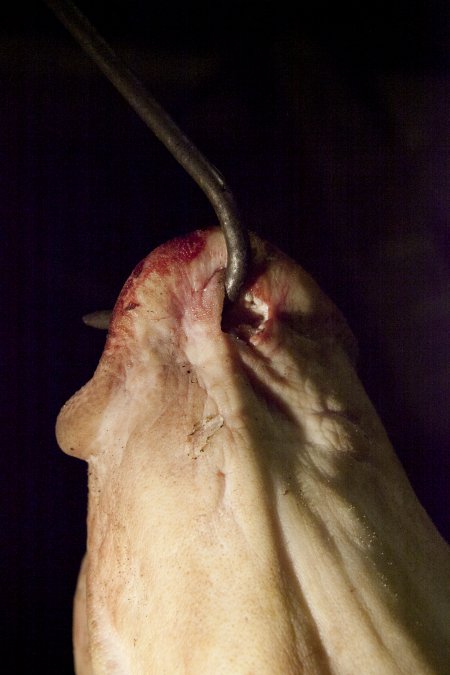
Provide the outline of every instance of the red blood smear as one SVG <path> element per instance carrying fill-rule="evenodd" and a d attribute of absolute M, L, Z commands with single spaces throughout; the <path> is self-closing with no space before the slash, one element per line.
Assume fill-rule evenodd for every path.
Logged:
<path fill-rule="evenodd" d="M 139 262 L 126 282 L 117 301 L 113 316 L 115 318 L 123 312 L 134 309 L 139 306 L 134 297 L 134 291 L 140 284 L 144 282 L 148 275 L 156 273 L 161 276 L 177 269 L 182 265 L 190 262 L 198 256 L 205 246 L 208 232 L 204 230 L 197 230 L 185 236 L 177 238 L 159 246 L 146 258 Z M 143 273 L 143 278 L 137 280 Z M 113 324 L 110 330 L 113 331 Z"/>
<path fill-rule="evenodd" d="M 133 281 L 139 277 L 145 268 L 146 276 L 150 273 L 156 273 L 162 275 L 173 269 L 175 265 L 179 265 L 184 263 L 188 263 L 196 257 L 202 250 L 205 247 L 207 231 L 203 230 L 197 230 L 185 236 L 176 238 L 168 242 L 161 245 L 151 253 L 148 257 L 143 259 L 137 264 L 123 288 L 121 295 L 124 296 L 134 284 Z"/>
<path fill-rule="evenodd" d="M 201 252 L 205 245 L 206 241 L 206 231 L 198 230 L 191 233 L 186 236 L 177 238 L 167 243 L 162 245 L 151 254 L 148 270 L 162 275 L 170 270 L 175 265 L 185 264 L 191 262 Z"/>
<path fill-rule="evenodd" d="M 144 265 L 145 259 L 139 262 L 134 269 L 131 276 L 135 278 L 139 277 L 139 276 L 141 273 Z"/>

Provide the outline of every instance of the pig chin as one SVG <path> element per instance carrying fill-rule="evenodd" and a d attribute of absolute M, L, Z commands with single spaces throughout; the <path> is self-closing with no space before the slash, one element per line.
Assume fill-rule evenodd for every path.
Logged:
<path fill-rule="evenodd" d="M 252 235 L 252 271 L 237 303 L 223 312 L 226 251 L 220 230 L 198 231 L 155 249 L 131 274 L 116 303 L 104 352 L 92 380 L 65 404 L 57 420 L 57 439 L 63 450 L 89 462 L 88 542 L 75 600 L 74 636 L 76 673 L 234 674 L 363 673 L 444 673 L 442 624 L 448 607 L 448 551 L 417 501 L 354 370 L 355 339 L 337 310 L 304 271 L 275 249 Z M 432 555 L 439 582 L 427 563 Z"/>

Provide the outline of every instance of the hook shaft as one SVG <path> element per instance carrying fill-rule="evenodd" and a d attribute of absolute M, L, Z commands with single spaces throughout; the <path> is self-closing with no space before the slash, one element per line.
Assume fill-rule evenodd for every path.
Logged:
<path fill-rule="evenodd" d="M 231 192 L 221 175 L 182 131 L 162 107 L 149 93 L 141 82 L 134 74 L 120 59 L 71 0 L 44 0 L 48 6 L 139 116 L 204 192 L 213 207 L 223 231 L 227 249 L 227 262 L 225 284 L 227 297 L 232 302 L 236 299 L 247 273 L 249 250 L 247 231 L 242 227 L 238 208 Z"/>

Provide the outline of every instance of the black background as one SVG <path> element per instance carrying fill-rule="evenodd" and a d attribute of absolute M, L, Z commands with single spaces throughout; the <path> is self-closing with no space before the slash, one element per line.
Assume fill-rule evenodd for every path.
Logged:
<path fill-rule="evenodd" d="M 449 228 L 450 36 L 446 2 L 349 3 L 225 2 L 148 2 L 117 0 L 79 5 L 230 183 L 249 227 L 281 247 L 309 271 L 343 311 L 360 342 L 360 375 L 384 423 L 419 498 L 442 534 L 448 539 L 449 431 Z M 71 601 L 85 540 L 86 472 L 84 464 L 59 452 L 54 437 L 54 422 L 60 406 L 92 375 L 104 343 L 104 334 L 83 326 L 80 316 L 95 309 L 111 307 L 131 268 L 154 247 L 172 237 L 216 222 L 207 200 L 97 70 L 43 4 L 38 2 L 0 11 L 0 200 L 2 293 L 1 380 L 2 385 L 1 515 L 4 672 L 71 673 Z"/>

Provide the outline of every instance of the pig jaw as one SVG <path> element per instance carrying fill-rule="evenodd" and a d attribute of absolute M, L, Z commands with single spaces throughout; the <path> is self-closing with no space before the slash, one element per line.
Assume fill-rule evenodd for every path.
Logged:
<path fill-rule="evenodd" d="M 305 273 L 258 241 L 253 241 L 256 275 L 249 285 L 247 299 L 230 316 L 228 329 L 240 336 L 239 340 L 221 331 L 223 244 L 219 232 L 197 233 L 183 248 L 183 266 L 176 266 L 170 245 L 151 255 L 127 282 L 116 306 L 107 346 L 93 380 L 62 410 L 57 430 L 63 448 L 89 460 L 89 504 L 86 603 L 78 602 L 78 625 L 86 625 L 93 672 L 166 673 L 349 673 L 446 672 L 439 665 L 439 621 L 444 615 L 444 600 L 420 555 L 404 555 L 408 551 L 430 550 L 440 573 L 446 569 L 447 553 L 414 498 L 350 364 L 351 338 L 338 314 Z M 429 626 L 420 624 L 421 613 L 427 613 Z M 420 569 L 420 590 L 414 585 Z M 261 318 L 249 320 L 249 310 Z"/>

